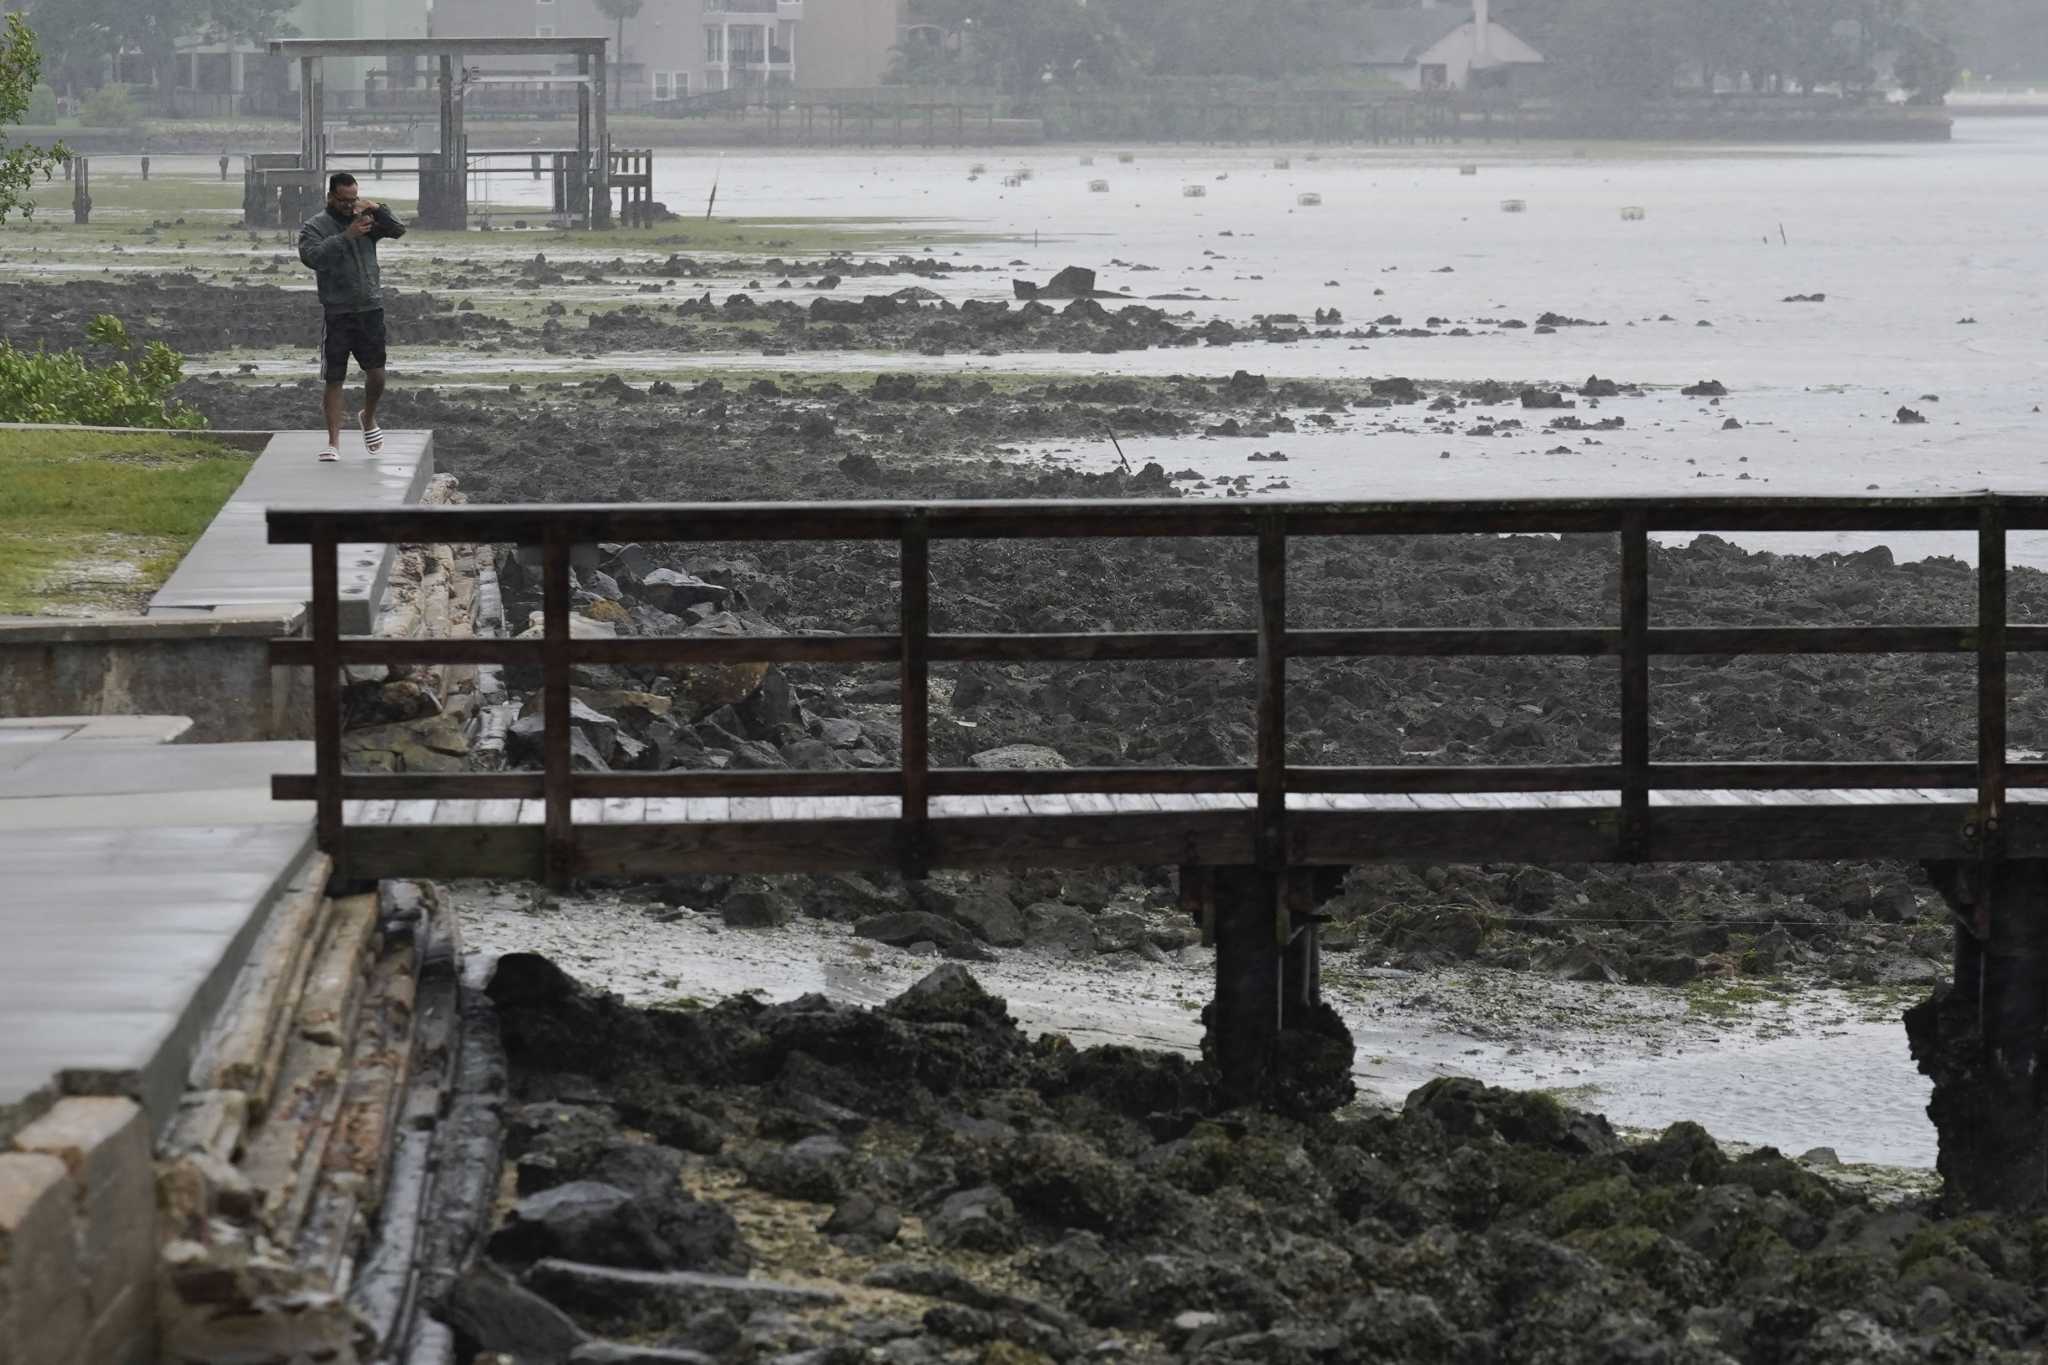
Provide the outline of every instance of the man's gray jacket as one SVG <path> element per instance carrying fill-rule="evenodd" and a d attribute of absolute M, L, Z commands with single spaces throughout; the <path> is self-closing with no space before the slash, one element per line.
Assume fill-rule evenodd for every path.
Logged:
<path fill-rule="evenodd" d="M 297 240 L 300 260 L 316 273 L 318 295 L 326 315 L 366 312 L 383 308 L 376 244 L 379 239 L 401 237 L 407 229 L 381 204 L 374 212 L 372 231 L 354 239 L 345 234 L 351 219 L 339 217 L 326 206 L 303 223 Z"/>

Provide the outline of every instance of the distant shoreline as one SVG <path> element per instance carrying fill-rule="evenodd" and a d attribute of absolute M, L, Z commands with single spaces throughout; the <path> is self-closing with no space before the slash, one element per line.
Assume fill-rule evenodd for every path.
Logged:
<path fill-rule="evenodd" d="M 1632 142 L 1853 143 L 1949 140 L 1956 117 L 2048 116 L 2048 96 L 2021 101 L 1964 101 L 1940 107 L 1747 102 L 1737 105 L 1675 100 L 1611 114 L 1531 108 L 1502 111 L 1490 119 L 1467 112 L 1451 135 L 1423 136 L 1420 141 L 1464 143 L 1570 140 Z M 1104 145 L 1104 138 L 1048 128 L 1041 118 L 1015 118 L 975 124 L 961 140 L 906 138 L 806 140 L 766 118 L 689 120 L 620 115 L 613 119 L 613 145 L 662 149 L 875 148 L 957 150 L 1008 147 Z M 299 145 L 297 124 L 274 120 L 237 124 L 166 120 L 127 129 L 19 129 L 29 144 L 61 139 L 79 155 L 204 155 L 291 151 Z M 532 121 L 480 122 L 472 128 L 472 143 L 558 145 L 573 134 L 573 125 Z M 1187 145 L 1316 145 L 1310 136 L 1272 139 L 1263 135 L 1242 142 L 1192 143 Z M 1132 145 L 1169 145 L 1171 139 L 1130 136 Z M 1359 138 L 1325 145 L 1370 146 Z M 410 142 L 394 136 L 387 145 L 397 148 Z"/>

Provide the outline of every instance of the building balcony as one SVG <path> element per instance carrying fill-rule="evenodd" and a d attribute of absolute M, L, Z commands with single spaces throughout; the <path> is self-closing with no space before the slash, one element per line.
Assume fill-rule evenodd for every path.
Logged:
<path fill-rule="evenodd" d="M 773 19 L 779 22 L 796 22 L 803 18 L 804 0 L 705 0 L 704 14 L 707 19 L 740 18 L 755 20 Z"/>

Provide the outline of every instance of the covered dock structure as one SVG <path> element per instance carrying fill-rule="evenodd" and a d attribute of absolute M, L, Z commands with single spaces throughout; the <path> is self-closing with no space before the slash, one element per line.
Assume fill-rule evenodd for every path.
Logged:
<path fill-rule="evenodd" d="M 564 183 L 556 198 L 569 215 L 598 228 L 611 225 L 611 152 L 606 120 L 607 39 L 603 37 L 469 37 L 460 38 L 282 39 L 269 43 L 271 53 L 299 61 L 301 100 L 301 147 L 297 153 L 250 156 L 245 182 L 245 216 L 250 224 L 288 224 L 320 203 L 324 179 L 333 167 L 326 133 L 322 63 L 328 57 L 426 58 L 438 104 L 438 151 L 417 154 L 420 227 L 458 229 L 468 226 L 471 167 L 496 156 L 530 155 L 530 149 L 472 148 L 464 119 L 467 93 L 496 79 L 464 65 L 470 56 L 574 57 L 575 71 L 552 78 L 550 83 L 574 85 L 577 132 L 574 148 L 552 154 Z"/>

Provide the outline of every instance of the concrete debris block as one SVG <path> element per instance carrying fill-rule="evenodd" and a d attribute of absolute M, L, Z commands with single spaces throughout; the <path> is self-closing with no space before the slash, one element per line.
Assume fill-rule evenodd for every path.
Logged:
<path fill-rule="evenodd" d="M 160 1160 L 157 1171 L 156 1204 L 163 1232 L 168 1236 L 199 1239 L 205 1237 L 211 1220 L 219 1217 L 243 1224 L 255 1218 L 257 1203 L 253 1187 L 238 1166 L 205 1152 Z"/>
<path fill-rule="evenodd" d="M 193 1069 L 196 1082 L 204 1087 L 245 1093 L 252 1118 L 266 1109 L 290 1031 L 289 1025 L 314 957 L 314 949 L 333 908 L 323 894 L 331 863 L 322 855 L 305 870 L 275 912 L 243 975 L 246 985 L 239 989 L 208 1043 L 202 1062 Z"/>
<path fill-rule="evenodd" d="M 241 1303 L 181 1307 L 166 1320 L 160 1359 L 163 1365 L 296 1365 L 303 1361 L 331 1362 L 335 1365 L 353 1365 L 361 1359 L 356 1349 L 363 1336 L 360 1323 L 335 1294 L 303 1291 Z"/>
<path fill-rule="evenodd" d="M 1032 770 L 1063 769 L 1070 766 L 1062 755 L 1047 746 L 1027 744 L 1011 744 L 970 755 L 969 765 L 984 770 Z"/>
<path fill-rule="evenodd" d="M 63 1160 L 43 1153 L 0 1153 L 0 1360 L 28 1364 L 72 1365 L 79 1362 L 89 1326 L 87 1286 L 79 1264 L 79 1247 L 74 1221 L 78 1192 Z"/>
<path fill-rule="evenodd" d="M 782 1312 L 835 1306 L 842 1298 L 834 1292 L 768 1280 L 685 1271 L 646 1271 L 615 1268 L 551 1259 L 536 1263 L 522 1279 L 525 1286 L 567 1310 L 576 1320 L 599 1330 L 610 1331 L 647 1324 L 680 1326 L 707 1309 L 720 1308 L 744 1318 L 758 1312 Z"/>
<path fill-rule="evenodd" d="M 242 1168 L 261 1201 L 263 1228 L 286 1245 L 293 1241 L 314 1189 L 306 1168 L 318 1166 L 331 1134 L 345 1076 L 346 1056 L 341 1048 L 300 1039 L 289 1052 L 273 1110 L 250 1143 Z"/>
<path fill-rule="evenodd" d="M 154 1337 L 153 1285 L 157 1231 L 154 1170 L 148 1124 L 140 1106 L 124 1097 L 73 1097 L 60 1100 L 49 1112 L 15 1136 L 17 1151 L 47 1155 L 63 1162 L 76 1193 L 75 1222 L 80 1271 L 84 1278 L 89 1319 L 128 1355 L 131 1340 L 137 1352 Z"/>
<path fill-rule="evenodd" d="M 365 963 L 377 927 L 378 907 L 376 895 L 345 897 L 336 903 L 335 918 L 300 1005 L 297 1023 L 301 1036 L 312 1042 L 337 1046 L 347 1039 L 361 994 Z"/>
<path fill-rule="evenodd" d="M 221 1161 L 230 1161 L 241 1143 L 249 1121 L 248 1097 L 239 1090 L 201 1089 L 186 1092 L 158 1147 L 165 1155 L 204 1154 Z"/>

